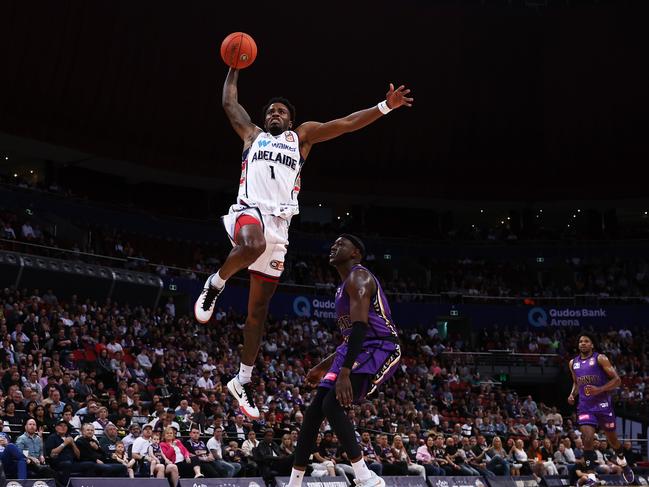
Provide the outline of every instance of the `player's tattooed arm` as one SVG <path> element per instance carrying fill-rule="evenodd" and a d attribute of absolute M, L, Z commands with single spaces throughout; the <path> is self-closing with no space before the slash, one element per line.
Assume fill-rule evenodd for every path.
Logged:
<path fill-rule="evenodd" d="M 249 115 L 243 107 L 238 101 L 238 92 L 237 83 L 239 70 L 230 69 L 227 76 L 223 87 L 222 100 L 222 105 L 233 128 L 244 142 L 244 149 L 250 146 L 257 135 L 261 132 L 260 128 L 253 124 Z"/>

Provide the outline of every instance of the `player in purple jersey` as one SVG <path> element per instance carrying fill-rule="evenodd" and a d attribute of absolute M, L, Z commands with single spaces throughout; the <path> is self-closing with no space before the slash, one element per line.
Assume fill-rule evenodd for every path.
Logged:
<path fill-rule="evenodd" d="M 349 234 L 343 234 L 336 240 L 331 249 L 329 261 L 337 269 L 342 281 L 336 292 L 336 311 L 337 321 L 343 335 L 343 342 L 336 351 L 309 371 L 306 378 L 307 384 L 318 385 L 315 397 L 306 411 L 298 440 L 294 463 L 288 487 L 300 487 L 309 458 L 315 448 L 318 431 L 325 418 L 329 421 L 352 465 L 358 487 L 385 487 L 385 481 L 367 467 L 355 435 L 354 427 L 344 409 L 375 391 L 378 386 L 393 375 L 400 360 L 401 352 L 397 334 L 386 298 L 377 280 L 372 273 L 360 264 L 366 250 L 359 238 Z"/>
<path fill-rule="evenodd" d="M 623 468 L 623 478 L 629 483 L 634 481 L 634 473 L 625 460 L 622 446 L 616 435 L 616 418 L 612 407 L 611 392 L 620 386 L 621 381 L 614 367 L 606 356 L 595 351 L 595 340 L 590 334 L 582 332 L 579 336 L 578 341 L 579 355 L 569 361 L 569 366 L 574 384 L 568 399 L 569 404 L 574 405 L 578 396 L 577 415 L 584 447 L 584 474 L 594 472 L 596 457 L 593 445 L 597 428 L 603 429 L 610 444 L 616 452 L 618 465 Z M 590 484 L 595 482 L 593 476 L 585 483 Z"/>

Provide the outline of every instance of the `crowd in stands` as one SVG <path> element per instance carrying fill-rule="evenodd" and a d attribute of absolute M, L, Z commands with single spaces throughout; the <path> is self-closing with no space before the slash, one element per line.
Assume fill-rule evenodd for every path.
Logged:
<path fill-rule="evenodd" d="M 63 486 L 70 475 L 137 476 L 167 478 L 174 487 L 179 477 L 262 475 L 266 478 L 289 473 L 299 430 L 314 390 L 304 386 L 305 372 L 333 350 L 341 338 L 332 324 L 312 319 L 270 319 L 256 370 L 256 403 L 263 413 L 260 421 L 250 422 L 242 416 L 224 386 L 238 370 L 244 317 L 233 311 L 218 310 L 211 324 L 200 326 L 171 306 L 155 310 L 112 303 L 100 304 L 79 298 L 59 299 L 53 291 L 31 292 L 6 289 L 0 293 L 0 430 L 0 459 L 9 478 L 55 476 Z M 494 347 L 559 354 L 566 362 L 574 352 L 574 336 L 562 329 L 547 333 L 496 329 L 480 334 L 473 343 L 461 335 L 443 338 L 433 328 L 404 331 L 401 338 L 404 352 L 400 371 L 371 399 L 349 410 L 370 468 L 384 475 L 473 475 L 544 474 L 560 472 L 581 459 L 582 447 L 573 412 L 561 415 L 562 401 L 547 405 L 480 376 L 474 367 L 454 358 L 450 351 L 486 350 Z M 600 336 L 601 347 L 615 363 L 624 383 L 616 399 L 647 408 L 647 332 L 612 330 Z M 309 471 L 312 475 L 339 474 L 349 477 L 354 474 L 333 433 L 325 422 Z M 612 454 L 604 440 L 599 442 L 601 471 L 615 471 Z M 632 463 L 639 459 L 627 444 L 627 457 Z"/>
<path fill-rule="evenodd" d="M 447 259 L 419 258 L 416 264 L 404 264 L 402 269 L 371 254 L 366 261 L 384 278 L 383 286 L 386 291 L 403 299 L 421 299 L 422 294 L 454 293 L 471 296 L 522 297 L 550 297 L 586 294 L 603 297 L 614 296 L 647 296 L 649 292 L 649 262 L 644 259 L 623 258 L 583 258 L 577 257 L 555 260 L 544 265 L 519 259 Z M 326 256 L 288 254 L 286 267 L 288 271 L 285 282 L 301 284 L 316 283 L 317 285 L 335 287 L 337 277 L 327 260 Z"/>
<path fill-rule="evenodd" d="M 384 289 L 398 301 L 423 300 L 425 294 L 457 294 L 473 297 L 487 296 L 504 297 L 548 297 L 581 295 L 640 297 L 649 295 L 649 262 L 644 258 L 590 258 L 576 257 L 550 260 L 543 265 L 523 259 L 436 259 L 429 257 L 410 259 L 404 256 L 387 261 L 370 253 L 367 260 L 381 278 Z M 155 272 L 162 276 L 179 275 L 202 281 L 208 273 L 215 272 L 231 248 L 226 241 L 220 244 L 194 243 L 188 246 L 185 242 L 121 232 L 97 225 L 85 229 L 82 240 L 57 239 L 47 225 L 39 225 L 31 217 L 3 211 L 0 216 L 0 248 L 86 261 L 147 272 Z M 282 280 L 284 284 L 313 285 L 327 289 L 334 289 L 338 278 L 335 271 L 328 263 L 326 256 L 303 253 L 297 248 L 287 255 Z M 14 245 L 8 241 L 35 243 L 72 251 L 63 253 L 35 247 Z M 102 260 L 85 254 L 102 255 L 122 260 Z"/>

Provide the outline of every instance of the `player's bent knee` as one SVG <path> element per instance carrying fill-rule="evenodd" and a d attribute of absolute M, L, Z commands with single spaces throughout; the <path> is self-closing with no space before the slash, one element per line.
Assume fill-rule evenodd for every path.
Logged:
<path fill-rule="evenodd" d="M 251 263 L 254 262 L 257 258 L 263 254 L 266 248 L 266 244 L 265 240 L 261 239 L 250 239 L 252 240 L 245 241 L 242 246 L 242 251 L 246 256 Z"/>

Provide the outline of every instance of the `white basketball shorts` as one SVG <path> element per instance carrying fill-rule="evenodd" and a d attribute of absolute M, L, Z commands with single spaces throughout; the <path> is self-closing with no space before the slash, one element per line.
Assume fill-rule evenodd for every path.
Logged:
<path fill-rule="evenodd" d="M 251 273 L 265 279 L 275 282 L 279 280 L 284 268 L 284 259 L 287 251 L 289 223 L 286 219 L 272 215 L 263 215 L 258 208 L 236 204 L 231 206 L 228 214 L 221 217 L 226 232 L 233 246 L 236 246 L 235 237 L 237 220 L 244 215 L 248 215 L 260 221 L 266 242 L 266 248 L 263 254 L 252 264 L 248 268 Z"/>

